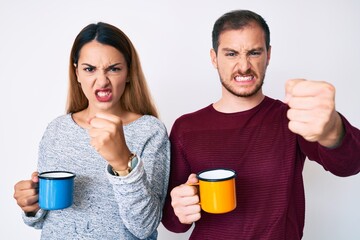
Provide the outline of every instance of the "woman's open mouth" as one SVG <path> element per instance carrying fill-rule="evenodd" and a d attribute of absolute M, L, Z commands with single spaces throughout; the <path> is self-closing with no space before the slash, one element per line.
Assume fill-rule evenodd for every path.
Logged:
<path fill-rule="evenodd" d="M 95 91 L 95 95 L 98 101 L 103 102 L 107 102 L 112 100 L 112 93 L 110 89 L 100 89 L 102 90 L 97 90 Z"/>

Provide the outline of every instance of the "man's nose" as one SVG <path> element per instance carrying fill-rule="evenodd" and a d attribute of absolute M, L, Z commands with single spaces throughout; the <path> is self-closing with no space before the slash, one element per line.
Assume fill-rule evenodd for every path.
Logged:
<path fill-rule="evenodd" d="M 237 62 L 237 66 L 236 66 L 239 72 L 244 73 L 249 72 L 247 71 L 251 68 L 251 64 L 248 57 L 244 56 L 242 56 L 238 58 Z"/>

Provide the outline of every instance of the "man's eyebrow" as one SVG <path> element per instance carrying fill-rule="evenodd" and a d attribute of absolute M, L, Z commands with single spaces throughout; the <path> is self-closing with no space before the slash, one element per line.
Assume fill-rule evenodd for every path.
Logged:
<path fill-rule="evenodd" d="M 248 52 L 260 51 L 264 51 L 264 48 L 262 47 L 256 47 L 251 49 L 245 50 Z M 227 52 L 231 52 L 238 53 L 240 52 L 234 49 L 225 47 L 226 48 L 222 48 L 221 51 Z"/>
<path fill-rule="evenodd" d="M 264 51 L 264 48 L 262 47 L 257 47 L 259 48 L 255 48 L 248 50 L 251 51 Z"/>
<path fill-rule="evenodd" d="M 221 51 L 226 52 L 230 52 L 239 53 L 237 50 L 230 48 L 224 47 L 226 48 L 222 48 Z"/>

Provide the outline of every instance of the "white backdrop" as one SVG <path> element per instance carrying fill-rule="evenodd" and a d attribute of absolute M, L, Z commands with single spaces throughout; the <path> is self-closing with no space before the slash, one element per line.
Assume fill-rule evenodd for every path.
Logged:
<path fill-rule="evenodd" d="M 214 21 L 225 12 L 241 8 L 256 11 L 264 17 L 270 26 L 271 34 L 272 56 L 263 92 L 272 97 L 283 99 L 284 83 L 287 79 L 300 77 L 331 82 L 337 89 L 337 108 L 354 125 L 360 129 L 360 79 L 358 74 L 360 65 L 360 0 L 292 0 L 266 1 L 224 0 L 220 1 L 202 0 L 160 1 L 82 0 L 72 1 L 0 0 L 0 75 L 2 90 L 0 97 L 0 143 L 1 159 L 0 210 L 2 214 L 0 239 L 39 239 L 40 232 L 24 225 L 21 218 L 20 209 L 13 198 L 13 186 L 18 180 L 27 179 L 36 167 L 38 144 L 47 124 L 55 117 L 64 113 L 67 88 L 67 70 L 70 48 L 77 33 L 86 25 L 93 22 L 104 21 L 118 26 L 131 38 L 137 49 L 154 98 L 160 111 L 162 120 L 170 131 L 173 121 L 182 114 L 195 110 L 216 101 L 220 95 L 220 86 L 217 73 L 210 63 L 211 31 Z M 360 240 L 360 175 L 346 178 L 339 178 L 325 171 L 317 164 L 307 161 L 304 172 L 307 203 L 304 240 Z M 159 226 L 159 239 L 187 239 L 190 233 L 174 234 Z"/>

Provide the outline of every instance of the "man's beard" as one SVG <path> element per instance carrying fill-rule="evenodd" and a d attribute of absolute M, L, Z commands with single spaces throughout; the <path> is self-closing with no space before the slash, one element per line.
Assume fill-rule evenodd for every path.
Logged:
<path fill-rule="evenodd" d="M 240 93 L 236 92 L 236 89 L 232 88 L 229 84 L 227 84 L 223 81 L 221 77 L 220 76 L 221 83 L 226 90 L 235 96 L 240 97 L 251 97 L 257 94 L 262 87 L 264 82 L 265 75 L 264 75 L 260 82 L 260 83 L 256 84 L 254 89 L 250 92 Z"/>

